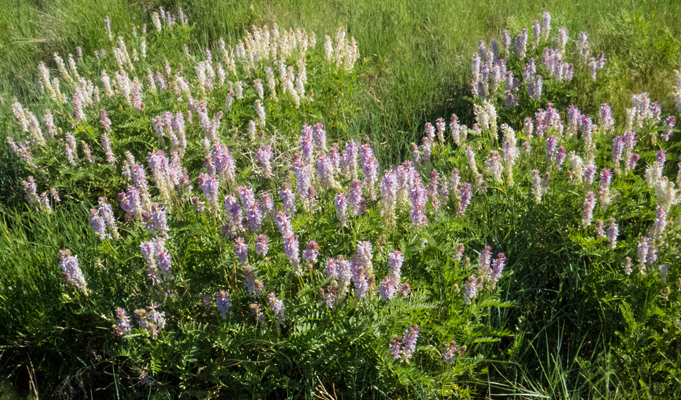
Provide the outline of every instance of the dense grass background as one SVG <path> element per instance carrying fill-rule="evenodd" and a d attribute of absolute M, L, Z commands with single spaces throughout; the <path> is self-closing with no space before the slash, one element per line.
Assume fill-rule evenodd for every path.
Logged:
<path fill-rule="evenodd" d="M 88 3 L 83 1 L 6 1 L 0 19 L 0 91 L 4 99 L 36 97 L 35 80 L 39 60 L 51 61 L 54 51 L 64 56 L 80 45 L 87 54 L 110 43 L 103 30 L 103 16 L 110 15 L 114 32 L 129 32 L 131 25 L 150 24 L 149 12 L 161 5 L 170 10 L 182 5 L 193 25 L 190 46 L 196 50 L 215 45 L 217 38 L 238 39 L 251 24 L 276 23 L 281 27 L 303 26 L 319 35 L 333 36 L 338 25 L 347 26 L 349 34 L 358 40 L 362 57 L 358 64 L 360 91 L 343 94 L 354 111 L 342 106 L 329 133 L 337 137 L 369 137 L 383 166 L 396 163 L 407 156 L 409 144 L 422 138 L 424 123 L 456 113 L 470 126 L 473 117 L 469 100 L 470 58 L 480 39 L 498 38 L 504 28 L 516 33 L 546 10 L 551 12 L 553 29 L 565 26 L 573 38 L 578 31 L 588 31 L 594 51 L 605 51 L 609 66 L 597 87 L 573 94 L 573 101 L 585 112 L 595 114 L 601 102 L 611 103 L 620 122 L 633 94 L 646 91 L 667 110 L 673 110 L 671 71 L 681 65 L 681 2 L 671 1 L 455 1 L 311 1 L 253 2 L 231 1 L 195 2 L 106 0 Z M 490 226 L 509 225 L 507 232 L 485 231 L 483 219 L 475 234 L 501 246 L 513 261 L 514 279 L 506 281 L 504 295 L 518 306 L 488 315 L 488 326 L 513 328 L 516 337 L 488 347 L 489 363 L 473 383 L 481 390 L 526 391 L 554 398 L 593 397 L 653 397 L 670 387 L 679 387 L 678 360 L 665 358 L 679 348 L 673 338 L 645 334 L 656 322 L 654 300 L 657 294 L 650 285 L 627 298 L 645 318 L 634 320 L 609 295 L 635 287 L 619 287 L 611 275 L 593 271 L 591 260 L 600 256 L 560 240 L 565 211 L 549 207 L 503 209 L 491 199 L 483 214 Z M 25 207 L 18 183 L 27 176 L 15 159 L 4 153 L 0 159 L 0 188 L 4 263 L 30 263 L 36 270 L 23 272 L 37 279 L 30 285 L 45 288 L 43 305 L 55 296 L 39 269 L 58 247 L 94 248 L 93 235 L 87 235 L 87 207 L 77 207 L 45 217 L 29 218 L 17 211 Z M 45 314 L 30 315 L 34 331 L 52 326 Z M 67 332 L 60 340 L 78 342 L 86 332 Z M 660 371 L 672 371 L 670 381 L 658 380 Z M 68 215 L 80 215 L 80 225 L 73 226 Z M 84 331 L 96 329 L 92 321 L 83 324 Z M 625 327 L 630 334 L 625 340 L 617 332 Z M 614 314 L 627 323 L 612 323 Z M 64 360 L 80 354 L 63 354 Z M 633 193 L 638 187 L 632 182 L 629 187 Z M 43 360 L 54 368 L 54 360 Z M 18 314 L 33 311 L 17 309 Z"/>
<path fill-rule="evenodd" d="M 360 64 L 365 90 L 358 94 L 359 114 L 339 121 L 342 134 L 349 136 L 367 135 L 376 143 L 383 143 L 377 156 L 393 163 L 400 161 L 411 142 L 416 142 L 422 132 L 424 122 L 456 113 L 469 123 L 471 115 L 469 103 L 461 98 L 469 95 L 470 59 L 480 39 L 499 38 L 503 28 L 515 32 L 527 27 L 545 11 L 551 11 L 553 27 L 567 27 L 572 36 L 587 30 L 594 50 L 605 51 L 609 64 L 607 81 L 597 91 L 578 93 L 576 104 L 583 110 L 592 114 L 602 102 L 609 102 L 621 118 L 632 94 L 647 91 L 666 109 L 671 109 L 673 100 L 669 94 L 673 79 L 671 70 L 680 63 L 681 3 L 674 1 L 629 1 L 607 0 L 579 1 L 528 1 L 492 0 L 471 2 L 462 0 L 438 1 L 379 0 L 375 1 L 330 1 L 304 0 L 275 2 L 263 1 L 201 1 L 105 0 L 90 4 L 75 0 L 39 1 L 6 0 L 0 19 L 0 91 L 6 98 L 13 94 L 28 95 L 34 90 L 37 64 L 42 60 L 52 60 L 52 53 L 68 54 L 77 46 L 90 53 L 108 43 L 102 28 L 104 15 L 111 15 L 113 32 L 129 31 L 131 24 L 149 23 L 149 11 L 163 5 L 167 9 L 183 6 L 194 25 L 190 46 L 195 49 L 214 46 L 219 38 L 230 39 L 239 38 L 250 25 L 276 22 L 281 26 L 298 26 L 332 36 L 339 25 L 347 26 L 349 34 L 359 41 L 362 57 Z"/>

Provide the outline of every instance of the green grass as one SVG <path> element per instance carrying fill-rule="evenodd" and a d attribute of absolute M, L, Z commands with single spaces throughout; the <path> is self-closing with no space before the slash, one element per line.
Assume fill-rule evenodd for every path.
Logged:
<path fill-rule="evenodd" d="M 419 140 L 425 122 L 456 113 L 471 122 L 470 103 L 462 98 L 469 95 L 470 59 L 480 39 L 499 38 L 503 28 L 515 32 L 528 26 L 546 10 L 552 12 L 552 27 L 567 27 L 573 40 L 582 29 L 589 32 L 592 48 L 605 52 L 609 63 L 609 76 L 599 93 L 579 93 L 575 101 L 581 109 L 592 113 L 600 105 L 596 100 L 609 102 L 620 118 L 624 115 L 624 108 L 630 106 L 631 94 L 646 90 L 668 110 L 674 102 L 669 93 L 673 76 L 671 71 L 681 63 L 679 48 L 681 4 L 675 1 L 545 1 L 541 2 L 500 0 L 476 1 L 418 1 L 396 0 L 364 1 L 289 1 L 275 2 L 214 1 L 209 3 L 185 1 L 157 1 L 127 2 L 123 0 L 109 0 L 88 5 L 81 1 L 63 0 L 54 2 L 9 0 L 7 11 L 0 18 L 0 51 L 4 54 L 0 66 L 0 92 L 9 99 L 15 94 L 26 95 L 33 91 L 38 61 L 52 59 L 52 53 L 59 52 L 64 57 L 77 46 L 90 53 L 108 43 L 103 31 L 103 17 L 110 14 L 113 32 L 129 32 L 131 24 L 150 23 L 148 12 L 162 4 L 167 9 L 182 5 L 195 25 L 190 46 L 196 50 L 215 45 L 220 36 L 226 40 L 240 37 L 251 24 L 277 23 L 282 27 L 300 26 L 316 32 L 321 40 L 326 33 L 333 37 L 337 26 L 344 25 L 360 44 L 362 73 L 360 78 L 366 89 L 357 94 L 359 113 L 341 122 L 341 133 L 346 136 L 369 136 L 373 142 L 384 144 L 377 149 L 380 159 L 394 163 L 400 161 L 408 151 L 410 143 Z"/>

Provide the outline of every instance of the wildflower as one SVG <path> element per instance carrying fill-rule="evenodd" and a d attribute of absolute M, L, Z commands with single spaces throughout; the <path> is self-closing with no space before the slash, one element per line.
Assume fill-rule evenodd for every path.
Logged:
<path fill-rule="evenodd" d="M 519 151 L 516 145 L 516 138 L 515 133 L 512 128 L 505 124 L 503 124 L 501 129 L 504 134 L 503 148 L 504 160 L 506 167 L 506 171 L 507 181 L 509 185 L 513 185 L 513 176 L 512 172 L 515 161 L 519 156 Z"/>
<path fill-rule="evenodd" d="M 82 101 L 80 98 L 79 93 L 77 90 L 73 95 L 73 109 L 74 107 L 73 117 L 76 123 L 87 119 L 83 111 L 83 108 Z"/>
<path fill-rule="evenodd" d="M 142 204 L 145 209 L 148 208 L 151 203 L 147 182 L 146 175 L 142 166 L 138 164 L 134 164 L 131 168 L 131 176 L 140 198 Z"/>
<path fill-rule="evenodd" d="M 218 201 L 219 183 L 216 175 L 208 175 L 204 173 L 201 173 L 198 178 L 200 188 L 208 200 L 209 208 L 211 211 L 216 212 L 218 211 Z"/>
<path fill-rule="evenodd" d="M 77 145 L 74 136 L 70 133 L 72 132 L 68 132 L 64 135 L 66 136 L 65 149 L 66 157 L 70 164 L 76 165 L 77 153 Z"/>
<path fill-rule="evenodd" d="M 328 156 L 330 161 L 333 166 L 334 173 L 340 173 L 342 172 L 341 167 L 341 156 L 339 150 L 338 144 L 334 143 L 332 146 Z"/>
<path fill-rule="evenodd" d="M 452 133 L 452 138 L 454 142 L 457 146 L 465 142 L 467 133 L 465 125 L 460 125 L 458 122 L 458 117 L 454 114 L 452 114 L 450 125 L 450 129 Z"/>
<path fill-rule="evenodd" d="M 575 105 L 571 105 L 568 109 L 568 123 L 567 132 L 566 132 L 568 136 L 574 136 L 577 132 L 579 128 L 581 121 L 581 117 L 582 117 L 581 113 L 579 109 L 577 109 Z"/>
<path fill-rule="evenodd" d="M 410 215 L 412 223 L 415 227 L 428 225 L 428 220 L 425 214 L 425 206 L 428 200 L 428 195 L 426 189 L 421 182 L 415 182 L 414 186 L 410 189 L 411 207 L 412 207 Z"/>
<path fill-rule="evenodd" d="M 34 180 L 33 176 L 28 176 L 28 182 L 22 180 L 22 186 L 24 190 L 26 199 L 30 203 L 34 203 L 38 201 L 38 197 L 36 193 L 37 185 Z"/>
<path fill-rule="evenodd" d="M 389 226 L 393 226 L 395 223 L 395 208 L 397 200 L 397 190 L 398 186 L 397 177 L 392 170 L 387 170 L 380 183 L 381 203 L 381 214 L 384 220 Z M 435 170 L 432 171 L 437 174 Z"/>
<path fill-rule="evenodd" d="M 278 192 L 282 200 L 284 208 L 286 214 L 290 216 L 295 214 L 296 208 L 295 195 L 291 189 L 291 185 L 287 182 L 282 183 L 282 189 Z"/>
<path fill-rule="evenodd" d="M 403 361 L 409 361 L 414 353 L 416 349 L 416 341 L 419 337 L 419 327 L 415 325 L 409 327 L 402 337 L 402 347 L 400 351 L 400 355 Z"/>
<path fill-rule="evenodd" d="M 601 185 L 598 189 L 598 193 L 601 200 L 601 205 L 605 208 L 610 204 L 611 200 L 609 189 L 612 177 L 610 169 L 603 169 L 601 172 Z"/>
<path fill-rule="evenodd" d="M 609 221 L 609 225 L 607 231 L 607 235 L 609 243 L 611 244 L 611 248 L 615 248 L 616 247 L 618 234 L 619 233 L 618 224 L 616 223 L 614 218 L 610 218 Z"/>
<path fill-rule="evenodd" d="M 276 217 L 275 221 L 284 240 L 284 250 L 287 257 L 292 266 L 293 271 L 296 275 L 300 276 L 302 272 L 300 268 L 298 241 L 296 238 L 292 228 L 291 223 L 288 217 L 285 213 L 279 212 Z"/>
<path fill-rule="evenodd" d="M 151 207 L 149 212 L 143 211 L 142 218 L 146 228 L 153 234 L 158 234 L 165 235 L 169 229 L 167 223 L 166 215 L 164 207 L 157 203 L 153 203 Z"/>
<path fill-rule="evenodd" d="M 528 37 L 527 34 L 527 29 L 523 29 L 521 33 L 522 34 L 520 34 L 516 36 L 515 45 L 515 51 L 517 55 L 521 60 L 525 58 L 526 54 L 526 49 Z"/>
<path fill-rule="evenodd" d="M 227 314 L 231 314 L 230 307 L 231 309 L 232 304 L 229 298 L 229 293 L 225 290 L 220 290 L 216 297 L 216 305 L 221 318 L 226 319 Z"/>
<path fill-rule="evenodd" d="M 256 323 L 263 323 L 264 321 L 264 316 L 262 312 L 261 306 L 258 304 L 254 303 L 249 305 L 249 307 L 253 316 L 255 317 Z"/>
<path fill-rule="evenodd" d="M 490 279 L 491 269 L 491 257 L 492 255 L 490 246 L 485 246 L 484 250 L 479 254 L 478 263 L 478 275 L 481 280 L 486 280 Z"/>
<path fill-rule="evenodd" d="M 276 214 L 274 206 L 274 201 L 270 193 L 261 193 L 261 200 L 260 204 L 263 214 L 263 218 L 273 219 Z"/>
<path fill-rule="evenodd" d="M 392 355 L 393 355 L 394 359 L 399 359 L 401 352 L 401 343 L 398 338 L 396 338 L 391 340 L 391 343 L 389 347 L 388 353 Z"/>
<path fill-rule="evenodd" d="M 358 266 L 364 267 L 369 274 L 372 270 L 372 263 L 371 261 L 373 257 L 372 251 L 372 247 L 371 243 L 367 241 L 363 241 L 358 243 L 357 248 L 356 257 L 355 259 Z"/>
<path fill-rule="evenodd" d="M 255 111 L 258 118 L 256 124 L 260 126 L 265 126 L 266 116 L 264 108 L 263 108 L 261 100 L 257 99 L 256 101 L 255 99 Z"/>
<path fill-rule="evenodd" d="M 662 138 L 666 141 L 668 141 L 671 136 L 672 136 L 673 132 L 672 128 L 675 126 L 675 117 L 673 116 L 669 116 L 665 121 L 663 125 L 664 127 L 668 128 L 670 128 L 662 132 Z"/>
<path fill-rule="evenodd" d="M 326 290 L 326 291 L 322 288 L 320 288 L 320 293 L 327 307 L 332 308 L 333 308 L 336 302 L 336 297 L 337 289 L 334 285 L 329 285 Z"/>
<path fill-rule="evenodd" d="M 666 283 L 669 271 L 669 265 L 667 264 L 661 264 L 659 267 L 660 278 L 660 282 L 663 284 L 665 284 Z M 668 302 L 668 297 L 667 300 Z"/>
<path fill-rule="evenodd" d="M 216 173 L 223 182 L 233 182 L 235 179 L 235 168 L 236 170 L 235 162 L 226 145 L 215 142 L 212 148 L 212 153 L 215 161 Z"/>
<path fill-rule="evenodd" d="M 623 136 L 617 136 L 613 141 L 613 155 L 612 155 L 615 173 L 619 174 L 620 170 L 620 162 L 622 157 L 622 153 L 624 149 L 624 141 Z"/>
<path fill-rule="evenodd" d="M 397 288 L 397 295 L 402 297 L 406 297 L 409 295 L 410 291 L 410 287 L 409 283 L 405 282 L 402 282 Z"/>
<path fill-rule="evenodd" d="M 476 297 L 477 293 L 477 281 L 476 277 L 470 276 L 467 281 L 465 285 L 464 297 L 465 303 L 470 305 L 471 304 L 471 300 Z"/>
<path fill-rule="evenodd" d="M 483 103 L 489 124 L 490 135 L 493 140 L 497 141 L 497 115 L 496 110 L 493 104 L 489 103 L 487 100 Z"/>
<path fill-rule="evenodd" d="M 571 164 L 572 173 L 571 176 L 577 183 L 582 183 L 585 172 L 585 169 L 582 158 L 578 156 L 574 153 L 576 152 L 572 151 L 569 156 L 569 160 Z"/>
<path fill-rule="evenodd" d="M 165 318 L 165 313 L 156 311 L 157 305 L 152 302 L 150 306 L 146 307 L 150 309 L 150 312 L 143 309 L 135 310 L 135 315 L 138 323 L 141 328 L 146 330 L 149 335 L 153 338 L 157 337 L 159 331 L 163 329 L 166 323 Z"/>
<path fill-rule="evenodd" d="M 225 105 L 227 111 L 230 111 L 232 106 L 234 96 L 232 92 L 230 91 L 229 91 L 226 96 Z"/>
<path fill-rule="evenodd" d="M 131 333 L 130 319 L 127 315 L 126 310 L 120 307 L 116 307 L 116 325 L 114 326 L 114 330 L 118 336 L 125 336 Z"/>
<path fill-rule="evenodd" d="M 318 250 L 319 247 L 316 241 L 311 241 L 307 243 L 307 247 L 303 252 L 303 258 L 309 263 L 316 263 L 319 251 Z"/>
<path fill-rule="evenodd" d="M 645 176 L 649 186 L 653 187 L 657 186 L 658 182 L 662 179 L 662 172 L 664 168 L 664 164 L 657 160 L 652 163 L 654 164 L 646 166 L 646 171 Z"/>
<path fill-rule="evenodd" d="M 453 255 L 453 259 L 457 261 L 461 261 L 465 248 L 466 247 L 462 244 L 460 243 L 455 247 Z"/>
<path fill-rule="evenodd" d="M 459 196 L 460 200 L 457 212 L 457 216 L 462 216 L 465 212 L 469 204 L 472 197 L 472 184 L 464 182 L 460 186 L 460 192 Z"/>
<path fill-rule="evenodd" d="M 357 167 L 358 147 L 352 139 L 346 144 L 346 150 L 342 152 L 341 157 L 341 170 L 343 174 L 346 179 L 357 179 Z"/>
<path fill-rule="evenodd" d="M 205 209 L 205 202 L 201 201 L 198 197 L 195 196 L 190 198 L 190 204 L 194 205 L 196 207 L 196 211 L 199 212 L 203 212 Z"/>
<path fill-rule="evenodd" d="M 477 165 L 475 159 L 475 154 L 472 149 L 469 146 L 466 150 L 466 154 L 468 162 L 469 167 L 471 170 L 473 175 L 477 175 L 478 174 Z"/>
<path fill-rule="evenodd" d="M 160 237 L 153 241 L 148 241 L 140 243 L 140 250 L 144 257 L 147 264 L 147 269 L 146 271 L 147 279 L 151 280 L 153 285 L 160 283 L 161 279 L 158 272 L 158 258 L 159 253 L 166 253 L 164 246 L 165 240 Z M 163 262 L 167 262 L 166 268 L 169 274 L 169 257 L 166 261 L 165 257 Z"/>
<path fill-rule="evenodd" d="M 249 293 L 250 294 L 257 297 L 263 293 L 264 289 L 264 285 L 260 280 L 256 279 L 255 275 L 250 267 L 244 266 L 243 270 L 244 276 L 244 283 Z"/>
<path fill-rule="evenodd" d="M 78 264 L 78 258 L 75 254 L 73 257 L 70 249 L 60 251 L 58 256 L 59 260 L 59 264 L 62 270 L 64 275 L 63 279 L 66 284 L 70 286 L 74 286 L 81 291 L 85 293 L 88 292 L 84 276 Z"/>
<path fill-rule="evenodd" d="M 254 233 L 258 233 L 260 231 L 262 223 L 262 212 L 259 203 L 256 202 L 252 189 L 248 186 L 242 186 L 237 188 L 240 197 L 246 213 L 246 218 L 250 228 Z"/>
<path fill-rule="evenodd" d="M 504 167 L 501 161 L 501 157 L 497 151 L 492 150 L 489 155 L 486 159 L 485 163 L 485 167 L 487 170 L 493 177 L 497 182 L 503 182 L 502 178 L 502 174 Z"/>
<path fill-rule="evenodd" d="M 635 169 L 636 165 L 640 158 L 638 154 L 637 153 L 633 153 L 629 158 L 626 164 L 626 168 L 629 170 L 631 170 Z"/>
<path fill-rule="evenodd" d="M 262 145 L 260 149 L 256 153 L 256 158 L 258 166 L 260 167 L 265 178 L 273 178 L 271 162 L 273 156 L 271 146 L 267 145 Z"/>
<path fill-rule="evenodd" d="M 336 181 L 334 175 L 335 168 L 330 158 L 325 154 L 323 154 L 318 157 L 317 162 L 317 174 L 319 178 L 319 182 L 322 187 L 328 189 L 339 188 L 340 186 Z"/>
<path fill-rule="evenodd" d="M 443 118 L 438 118 L 436 121 L 436 125 L 438 141 L 439 141 L 440 145 L 444 146 L 444 139 L 445 123 Z"/>
<path fill-rule="evenodd" d="M 534 127 L 532 118 L 528 117 L 527 117 L 524 122 L 524 131 L 525 137 L 526 135 L 528 139 L 531 139 L 533 135 Z"/>
<path fill-rule="evenodd" d="M 360 146 L 360 159 L 363 172 L 365 177 L 364 184 L 368 187 L 372 202 L 376 200 L 376 196 L 374 188 L 374 184 L 378 178 L 378 168 L 379 166 L 372 149 L 368 144 Z"/>
<path fill-rule="evenodd" d="M 277 298 L 277 296 L 273 293 L 268 294 L 268 301 L 271 309 L 276 319 L 276 325 L 278 328 L 284 326 L 284 321 L 285 319 L 283 302 Z"/>
<path fill-rule="evenodd" d="M 130 98 L 131 103 L 136 110 L 139 111 L 143 110 L 146 107 L 142 101 L 143 96 L 142 89 L 142 85 L 138 78 L 135 77 L 132 84 L 132 89 L 131 93 Z"/>
<path fill-rule="evenodd" d="M 605 232 L 603 229 L 603 222 L 602 220 L 598 220 L 597 222 L 596 220 L 596 239 L 600 239 L 605 237 Z"/>
<path fill-rule="evenodd" d="M 360 299 L 363 299 L 366 295 L 370 288 L 367 278 L 368 277 L 365 268 L 359 264 L 352 263 L 352 281 L 355 287 L 355 296 Z"/>
<path fill-rule="evenodd" d="M 591 224 L 591 222 L 596 204 L 596 200 L 594 192 L 588 192 L 588 193 L 585 199 L 582 216 L 582 226 L 585 228 Z"/>
<path fill-rule="evenodd" d="M 296 178 L 296 189 L 306 211 L 310 211 L 317 200 L 315 198 L 316 194 L 311 184 L 311 167 L 303 161 L 303 157 L 299 154 L 294 155 L 293 168 Z"/>
<path fill-rule="evenodd" d="M 492 261 L 490 275 L 490 279 L 493 286 L 494 286 L 501 276 L 504 268 L 504 264 L 506 260 L 506 256 L 502 253 L 498 253 L 497 258 Z"/>
<path fill-rule="evenodd" d="M 379 294 L 382 299 L 386 301 L 392 298 L 395 293 L 395 283 L 393 279 L 388 275 L 381 283 L 379 289 Z"/>
<path fill-rule="evenodd" d="M 114 239 L 118 240 L 120 237 L 117 228 L 116 223 L 111 205 L 107 203 L 107 199 L 104 197 L 99 197 L 99 208 L 98 212 L 101 213 L 103 219 L 107 227 Z"/>
<path fill-rule="evenodd" d="M 537 101 L 541 98 L 543 83 L 543 79 L 541 75 L 537 75 L 528 83 L 527 90 L 527 94 L 532 100 Z"/>
<path fill-rule="evenodd" d="M 541 203 L 541 199 L 544 192 L 542 189 L 540 174 L 538 170 L 533 170 L 532 173 L 532 192 L 534 196 L 535 201 L 537 204 Z"/>
<path fill-rule="evenodd" d="M 646 260 L 647 265 L 652 265 L 657 259 L 657 254 L 658 248 L 652 244 L 654 243 L 650 237 L 648 240 L 648 250 Z"/>
<path fill-rule="evenodd" d="M 102 136 L 102 145 L 105 151 L 106 160 L 109 165 L 114 165 L 117 161 L 117 160 L 111 148 L 111 144 L 110 139 L 107 132 L 105 132 Z"/>
<path fill-rule="evenodd" d="M 502 44 L 504 48 L 504 53 L 508 55 L 511 51 L 510 47 L 511 43 L 511 37 L 508 31 L 504 30 L 502 33 Z"/>
<path fill-rule="evenodd" d="M 342 256 L 339 256 L 338 261 L 338 268 L 334 279 L 337 284 L 338 289 L 336 295 L 336 300 L 341 301 L 346 297 L 351 280 L 362 285 L 362 280 L 360 276 L 355 277 L 356 270 L 352 262 L 346 259 Z"/>
<path fill-rule="evenodd" d="M 464 352 L 466 347 L 465 346 L 459 347 L 453 339 L 446 348 L 442 355 L 444 360 L 448 363 L 452 363 L 456 355 L 462 356 Z"/>
<path fill-rule="evenodd" d="M 323 154 L 327 152 L 326 141 L 326 131 L 321 123 L 314 124 L 313 131 L 314 139 L 318 148 L 319 148 L 321 153 Z"/>
<path fill-rule="evenodd" d="M 340 227 L 345 227 L 347 223 L 347 211 L 348 201 L 345 192 L 337 194 L 334 201 L 336 212 L 336 214 L 340 224 Z"/>
<path fill-rule="evenodd" d="M 562 163 L 564 162 L 566 155 L 566 149 L 562 146 L 560 147 L 559 147 L 555 153 L 556 170 L 561 172 L 562 168 Z"/>
<path fill-rule="evenodd" d="M 656 211 L 655 222 L 651 230 L 651 238 L 658 241 L 662 239 L 662 236 L 667 225 L 667 218 L 668 214 L 666 210 L 662 206 L 658 206 Z"/>
<path fill-rule="evenodd" d="M 311 164 L 313 160 L 314 147 L 313 136 L 313 128 L 305 124 L 301 132 L 301 146 L 302 154 L 303 158 L 307 164 Z"/>
<path fill-rule="evenodd" d="M 100 216 L 98 210 L 92 209 L 90 211 L 90 224 L 93 229 L 100 237 L 103 240 L 109 237 L 106 232 L 106 225 L 104 220 Z"/>
<path fill-rule="evenodd" d="M 632 261 L 630 257 L 626 257 L 624 263 L 624 267 L 625 273 L 626 275 L 630 275 L 632 271 L 631 265 L 632 267 Z"/>
<path fill-rule="evenodd" d="M 505 93 L 505 98 L 504 105 L 508 108 L 510 108 L 518 106 L 518 99 L 510 90 L 506 90 Z"/>
<path fill-rule="evenodd" d="M 404 256 L 403 256 L 401 251 L 397 250 L 393 250 L 395 251 L 390 252 L 388 256 L 388 262 L 390 270 L 389 273 L 390 278 L 393 280 L 395 285 L 399 284 L 401 279 L 401 275 L 400 271 L 404 260 Z"/>
<path fill-rule="evenodd" d="M 645 270 L 645 264 L 649 258 L 648 253 L 650 249 L 651 245 L 649 242 L 651 240 L 647 237 L 642 237 L 638 243 L 638 261 L 642 271 Z"/>
<path fill-rule="evenodd" d="M 235 252 L 241 263 L 245 265 L 248 264 L 248 246 L 245 242 L 245 240 L 241 237 L 239 237 L 235 239 L 234 247 L 235 251 Z"/>
<path fill-rule="evenodd" d="M 351 182 L 351 188 L 349 192 L 349 198 L 348 200 L 349 204 L 353 209 L 356 215 L 361 215 L 364 210 L 364 205 L 365 203 L 362 197 L 362 191 L 363 183 L 356 179 Z"/>
<path fill-rule="evenodd" d="M 610 133 L 614 132 L 614 120 L 611 107 L 607 104 L 601 104 L 601 125 L 605 133 Z"/>
<path fill-rule="evenodd" d="M 656 123 L 660 120 L 659 111 L 659 104 L 653 102 L 652 104 L 648 93 L 632 94 L 633 115 L 637 128 L 643 128 L 644 124 L 649 122 Z"/>
<path fill-rule="evenodd" d="M 581 60 L 585 63 L 590 54 L 590 48 L 586 32 L 581 32 L 580 35 L 578 42 L 577 49 L 579 55 Z"/>
<path fill-rule="evenodd" d="M 128 186 L 125 192 L 120 193 L 118 196 L 119 202 L 121 206 L 126 213 L 126 217 L 128 220 L 141 218 L 142 214 L 144 211 L 141 201 L 139 193 L 135 186 Z"/>

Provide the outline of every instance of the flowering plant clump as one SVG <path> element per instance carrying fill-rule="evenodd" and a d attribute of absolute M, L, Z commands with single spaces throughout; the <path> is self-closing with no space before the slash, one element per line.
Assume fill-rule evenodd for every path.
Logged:
<path fill-rule="evenodd" d="M 380 145 L 360 139 L 340 139 L 329 108 L 343 107 L 331 94 L 331 88 L 354 87 L 360 47 L 342 26 L 333 38 L 299 30 L 252 26 L 237 43 L 218 42 L 199 52 L 185 44 L 190 18 L 180 9 L 175 15 L 162 9 L 151 14 L 153 25 L 125 38 L 114 34 L 107 16 L 104 27 L 112 47 L 65 62 L 56 54 L 57 73 L 40 63 L 38 79 L 47 104 L 42 123 L 16 99 L 11 104 L 14 134 L 6 142 L 30 175 L 21 184 L 33 218 L 63 221 L 64 240 L 78 230 L 80 242 L 50 256 L 61 269 L 60 291 L 89 294 L 68 301 L 79 304 L 78 316 L 108 332 L 102 352 L 138 374 L 135 383 L 159 390 L 169 386 L 268 397 L 284 386 L 296 389 L 307 380 L 346 385 L 361 372 L 386 383 L 381 389 L 395 398 L 410 391 L 416 375 L 426 384 L 480 372 L 487 351 L 514 355 L 523 338 L 509 328 L 536 333 L 534 323 L 524 322 L 522 303 L 540 308 L 553 301 L 558 286 L 567 285 L 571 296 L 579 296 L 583 279 L 591 285 L 593 296 L 635 296 L 638 288 L 655 294 L 654 300 L 678 315 L 679 223 L 681 172 L 675 176 L 674 120 L 644 93 L 635 95 L 623 121 L 608 103 L 588 114 L 558 95 L 580 78 L 592 85 L 608 67 L 604 53 L 593 54 L 585 32 L 572 38 L 564 27 L 552 34 L 550 13 L 534 23 L 532 43 L 525 28 L 514 38 L 503 30 L 500 44 L 481 41 L 472 61 L 470 125 L 454 114 L 426 124 L 419 145 L 412 144 L 411 159 L 391 166 L 378 157 Z M 621 304 L 624 329 L 635 329 L 637 323 L 628 303 Z M 548 293 L 534 293 L 525 279 L 532 279 Z M 544 267 L 549 257 L 561 257 L 560 267 Z M 670 322 L 662 319 L 653 329 L 672 331 Z M 448 383 L 437 391 L 445 397 L 453 392 Z M 579 279 L 564 278 L 571 267 Z M 43 278 L 56 280 L 54 269 Z"/>

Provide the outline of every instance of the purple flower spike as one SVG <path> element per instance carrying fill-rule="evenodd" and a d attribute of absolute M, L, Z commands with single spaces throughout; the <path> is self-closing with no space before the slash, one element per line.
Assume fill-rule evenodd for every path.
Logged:
<path fill-rule="evenodd" d="M 248 245 L 246 244 L 244 239 L 240 237 L 239 237 L 235 239 L 234 247 L 235 251 L 235 252 L 241 263 L 245 265 L 248 264 Z"/>
<path fill-rule="evenodd" d="M 307 247 L 303 252 L 303 257 L 308 263 L 312 263 L 313 264 L 317 262 L 317 258 L 319 253 L 318 249 L 319 247 L 316 241 L 311 241 L 307 243 Z"/>
<path fill-rule="evenodd" d="M 276 319 L 275 321 L 277 327 L 283 327 L 285 318 L 284 311 L 285 311 L 284 306 L 282 301 L 278 299 L 274 293 L 270 293 L 268 296 L 268 301 L 271 309 Z"/>
<path fill-rule="evenodd" d="M 256 242 L 256 251 L 257 255 L 266 256 L 268 252 L 269 246 L 267 237 L 262 234 L 257 237 Z"/>
<path fill-rule="evenodd" d="M 63 272 L 64 276 L 63 278 L 65 283 L 70 286 L 74 286 L 81 291 L 87 292 L 87 285 L 83 274 L 79 266 L 78 260 L 77 256 L 71 256 L 71 250 L 67 249 L 59 252 L 58 256 L 59 260 L 59 264 Z"/>

